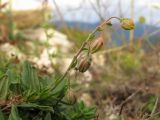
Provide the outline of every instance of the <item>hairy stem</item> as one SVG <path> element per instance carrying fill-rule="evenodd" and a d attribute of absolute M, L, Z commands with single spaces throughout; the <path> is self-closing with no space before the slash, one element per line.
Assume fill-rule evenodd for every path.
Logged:
<path fill-rule="evenodd" d="M 59 80 L 58 79 L 56 83 L 53 87 L 52 90 L 56 88 L 56 86 L 58 86 L 64 79 L 68 74 L 71 69 L 71 68 L 73 64 L 76 60 L 77 58 L 83 50 L 88 43 L 92 38 L 101 26 L 105 25 L 110 22 L 111 19 L 116 19 L 120 21 L 122 19 L 118 17 L 111 17 L 105 21 L 98 26 L 89 34 L 87 38 L 83 43 L 82 45 L 73 58 L 69 66 L 66 71 L 63 75 Z"/>

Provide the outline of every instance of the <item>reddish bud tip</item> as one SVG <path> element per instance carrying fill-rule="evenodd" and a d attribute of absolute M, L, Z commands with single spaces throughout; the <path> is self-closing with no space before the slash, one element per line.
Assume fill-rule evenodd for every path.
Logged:
<path fill-rule="evenodd" d="M 102 48 L 104 44 L 104 40 L 103 37 L 100 37 L 96 39 L 91 45 L 91 52 L 94 53 L 98 51 Z"/>

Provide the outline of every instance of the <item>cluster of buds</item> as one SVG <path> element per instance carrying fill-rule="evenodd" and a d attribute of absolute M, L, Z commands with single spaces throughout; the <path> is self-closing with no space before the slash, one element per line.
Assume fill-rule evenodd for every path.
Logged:
<path fill-rule="evenodd" d="M 77 59 L 72 63 L 71 68 L 76 68 L 78 71 L 83 73 L 87 71 L 89 68 L 91 64 L 92 59 L 91 58 L 91 54 L 95 53 L 101 49 L 103 47 L 104 43 L 104 38 L 101 36 L 99 37 L 93 41 L 94 42 L 89 43 L 89 48 L 87 48 L 88 51 L 87 52 L 89 53 L 85 54 L 82 52 L 83 55 L 79 55 Z M 128 18 L 121 18 L 113 17 L 116 18 L 119 20 L 120 20 L 121 27 L 126 30 L 133 30 L 135 27 L 133 20 Z M 110 26 L 113 24 L 109 21 L 105 22 L 99 26 L 97 27 L 96 31 L 103 31 L 106 25 Z M 91 35 L 94 36 L 94 35 L 95 34 Z M 89 39 L 90 41 L 90 38 Z"/>
<path fill-rule="evenodd" d="M 89 52 L 88 50 L 89 53 L 82 52 L 77 59 L 74 65 L 74 62 L 73 65 L 74 67 L 76 63 L 76 67 L 78 71 L 83 73 L 87 71 L 88 70 L 90 66 L 92 61 L 91 54 L 92 54 L 98 51 L 103 47 L 104 43 L 104 39 L 101 37 L 97 38 L 92 44 L 91 42 L 90 48 Z"/>
<path fill-rule="evenodd" d="M 93 30 L 86 40 L 82 45 L 81 47 L 72 60 L 71 64 L 70 65 L 65 73 L 59 80 L 56 84 L 55 86 L 56 86 L 61 83 L 71 69 L 73 69 L 78 70 L 78 71 L 83 73 L 87 71 L 91 65 L 92 60 L 91 55 L 98 51 L 102 48 L 104 44 L 104 40 L 102 36 L 99 37 L 92 42 L 90 41 L 94 39 L 96 31 L 97 32 L 103 31 L 106 25 L 110 26 L 113 24 L 109 21 L 113 18 L 115 18 L 119 20 L 121 24 L 121 27 L 126 30 L 131 30 L 135 28 L 135 26 L 133 20 L 127 18 L 127 19 L 115 17 L 112 17 L 110 18 L 100 25 Z M 70 104 L 75 104 L 77 100 L 75 95 L 73 91 L 68 91 L 66 96 L 69 103 Z M 87 52 L 84 51 L 87 50 Z"/>

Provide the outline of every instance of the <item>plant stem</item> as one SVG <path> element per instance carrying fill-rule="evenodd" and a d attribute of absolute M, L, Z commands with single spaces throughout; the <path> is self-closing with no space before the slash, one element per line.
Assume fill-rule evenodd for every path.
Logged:
<path fill-rule="evenodd" d="M 57 79 L 57 83 L 53 86 L 52 90 L 56 88 L 56 86 L 58 86 L 68 74 L 71 69 L 71 68 L 73 64 L 76 60 L 79 55 L 83 50 L 84 48 L 87 44 L 92 38 L 98 30 L 99 28 L 100 27 L 104 25 L 105 25 L 110 22 L 111 19 L 116 19 L 120 21 L 122 19 L 118 17 L 111 17 L 105 21 L 98 26 L 89 34 L 87 38 L 83 43 L 82 45 L 73 58 L 69 66 L 66 71 L 63 75 L 58 81 Z"/>

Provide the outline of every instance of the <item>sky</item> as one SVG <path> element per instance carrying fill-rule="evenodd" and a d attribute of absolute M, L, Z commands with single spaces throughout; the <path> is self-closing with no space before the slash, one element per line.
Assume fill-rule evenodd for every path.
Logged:
<path fill-rule="evenodd" d="M 96 5 L 95 2 L 97 0 L 55 0 L 59 8 L 61 13 L 66 21 L 76 21 L 91 22 L 95 22 L 99 20 L 99 17 L 91 5 L 92 2 L 95 6 Z M 136 21 L 138 20 L 140 16 L 144 16 L 146 19 L 147 23 L 153 24 L 160 20 L 160 0 L 133 0 L 135 1 L 134 6 L 135 4 L 134 14 L 135 12 L 134 18 Z M 99 0 L 103 4 L 100 6 L 104 6 L 103 9 L 101 9 L 104 18 L 107 18 L 111 16 L 119 16 L 119 1 L 120 1 L 121 6 L 121 10 L 123 14 L 124 17 L 130 17 L 130 4 L 131 0 Z M 40 0 L 12 0 L 12 5 L 13 9 L 20 10 L 32 9 L 36 8 L 41 5 Z M 58 20 L 58 15 L 55 9 L 55 7 L 53 3 L 53 0 L 49 0 L 49 4 L 53 9 L 53 15 L 55 18 L 55 20 Z M 3 2 L 8 0 L 1 0 Z"/>
<path fill-rule="evenodd" d="M 99 19 L 98 15 L 95 12 L 91 6 L 88 1 L 91 1 L 94 5 L 96 0 L 85 0 L 85 3 L 84 0 L 57 0 L 56 2 L 61 10 L 62 13 L 65 17 L 65 19 L 70 21 L 71 20 L 81 21 L 88 22 L 88 21 L 93 22 L 98 21 Z M 133 0 L 135 1 L 134 6 L 135 6 L 134 13 L 134 17 L 136 21 L 138 21 L 140 16 L 144 16 L 146 18 L 146 22 L 151 24 L 155 23 L 160 20 L 160 4 L 160 0 Z M 104 3 L 102 4 L 109 4 L 109 7 L 105 7 L 109 9 L 104 10 L 104 18 L 107 18 L 113 16 L 119 16 L 119 8 L 118 10 L 119 5 L 118 2 L 119 0 L 99 0 Z M 126 17 L 130 17 L 130 4 L 131 0 L 120 0 L 121 3 L 123 16 Z M 72 7 L 73 11 L 69 12 L 67 12 L 67 8 L 68 9 Z M 74 11 L 74 7 L 75 8 L 77 8 L 81 5 L 82 8 Z M 156 7 L 154 6 L 159 7 L 159 9 L 155 8 Z"/>

